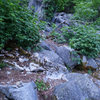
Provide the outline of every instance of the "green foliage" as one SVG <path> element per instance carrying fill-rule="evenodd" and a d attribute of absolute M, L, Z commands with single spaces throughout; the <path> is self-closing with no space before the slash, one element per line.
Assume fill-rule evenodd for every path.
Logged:
<path fill-rule="evenodd" d="M 72 10 L 73 6 L 74 5 L 73 0 L 72 1 L 70 0 L 44 0 L 45 10 L 45 14 L 47 19 L 50 20 L 53 18 L 55 12 L 60 12 L 66 10 L 64 11 L 70 12 Z"/>
<path fill-rule="evenodd" d="M 66 41 L 61 33 L 55 32 L 55 31 L 50 34 L 50 35 L 54 41 L 54 42 L 61 43 L 65 43 Z"/>
<path fill-rule="evenodd" d="M 35 82 L 37 86 L 38 91 L 45 91 L 49 89 L 49 85 L 48 85 L 41 80 L 36 80 L 36 82 Z"/>
<path fill-rule="evenodd" d="M 8 66 L 7 63 L 6 63 L 2 61 L 0 63 L 0 68 L 4 68 L 4 67 Z"/>
<path fill-rule="evenodd" d="M 39 33 L 39 28 L 37 24 L 38 19 L 37 19 L 35 15 L 33 18 L 32 13 L 33 12 L 29 11 L 29 10 L 23 2 L 19 0 L 0 0 L 0 50 L 5 47 L 6 44 L 10 41 L 14 42 L 18 45 L 24 47 L 22 48 L 27 48 L 28 46 L 33 47 L 38 43 L 40 38 Z"/>
<path fill-rule="evenodd" d="M 100 17 L 96 19 L 97 20 L 90 25 L 95 28 L 95 29 L 99 31 L 100 29 Z"/>
<path fill-rule="evenodd" d="M 89 69 L 88 72 L 88 74 L 92 75 L 93 73 L 91 69 Z"/>
<path fill-rule="evenodd" d="M 40 20 L 38 24 L 39 29 L 41 30 L 45 30 L 47 23 L 47 22 Z"/>
<path fill-rule="evenodd" d="M 89 21 L 93 20 L 97 17 L 100 12 L 100 0 L 43 0 L 44 2 L 45 8 L 44 6 L 45 10 L 45 14 L 47 19 L 50 20 L 53 18 L 55 12 L 60 12 L 65 11 L 63 12 L 71 13 L 75 11 L 75 18 L 77 19 Z"/>
<path fill-rule="evenodd" d="M 63 36 L 63 34 L 56 31 L 56 30 L 58 26 L 56 24 L 52 23 L 52 27 L 53 29 L 50 35 L 50 37 L 55 41 L 53 42 L 62 43 L 66 42 L 66 41 Z"/>
<path fill-rule="evenodd" d="M 76 51 L 72 51 L 71 54 L 75 56 L 72 58 L 72 61 L 76 61 L 78 64 L 79 66 L 81 63 L 81 58 L 77 56 L 79 56 L 77 52 Z"/>
<path fill-rule="evenodd" d="M 93 5 L 97 10 L 99 6 L 100 8 L 100 0 L 92 0 L 93 4 Z"/>
<path fill-rule="evenodd" d="M 66 26 L 61 29 L 61 30 L 64 37 L 66 41 L 66 42 L 70 42 L 69 41 L 75 34 L 74 30 L 72 29 L 74 29 L 72 25 L 72 27 L 68 26 Z"/>
<path fill-rule="evenodd" d="M 55 4 L 56 6 L 55 0 L 43 0 L 45 7 L 45 17 L 47 20 L 51 20 L 53 17 L 56 7 Z"/>
<path fill-rule="evenodd" d="M 95 22 L 92 24 L 100 26 L 100 17 L 98 18 L 97 18 Z"/>
<path fill-rule="evenodd" d="M 79 54 L 88 56 L 89 57 L 93 57 L 93 58 L 97 56 L 98 56 L 98 55 L 100 52 L 100 35 L 96 34 L 96 33 L 95 29 L 89 26 L 83 25 L 82 25 L 78 27 L 73 30 L 77 33 L 76 34 L 70 41 L 70 43 L 71 47 L 78 51 Z"/>
<path fill-rule="evenodd" d="M 68 26 L 65 26 L 58 30 L 62 32 L 57 32 L 55 31 L 57 27 L 58 26 L 53 25 L 53 29 L 54 28 L 50 35 L 54 41 L 60 43 L 64 43 L 69 42 L 69 41 L 75 34 L 75 32 L 73 30 L 73 25 L 72 27 Z"/>
<path fill-rule="evenodd" d="M 93 3 L 91 2 L 83 2 L 76 4 L 75 9 L 75 11 L 74 18 L 79 20 L 88 21 L 92 21 L 96 18 L 98 14 L 98 10 L 94 9 L 93 7 Z"/>

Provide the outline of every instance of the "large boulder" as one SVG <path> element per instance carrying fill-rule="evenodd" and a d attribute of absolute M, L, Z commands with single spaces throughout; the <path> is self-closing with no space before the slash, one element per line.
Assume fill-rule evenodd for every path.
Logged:
<path fill-rule="evenodd" d="M 19 83 L 21 82 L 17 83 L 16 85 L 9 85 L 11 86 L 5 85 L 0 85 L 0 92 L 1 92 L 6 95 L 7 98 L 13 100 L 38 100 L 37 92 L 35 83 L 34 82 L 26 83 Z"/>
<path fill-rule="evenodd" d="M 65 77 L 68 72 L 68 71 L 65 65 L 64 64 L 63 60 L 61 60 L 63 59 L 59 57 L 54 51 L 44 50 L 43 51 L 35 53 L 34 52 L 34 57 L 35 55 L 36 59 L 38 59 L 38 60 L 46 71 L 46 78 L 57 79 L 62 79 L 60 78 Z"/>
<path fill-rule="evenodd" d="M 99 83 L 94 83 L 92 79 L 92 77 L 91 77 L 87 74 L 69 73 L 71 74 L 69 74 L 66 76 L 68 80 L 68 81 L 62 84 L 55 87 L 54 93 L 57 99 L 58 100 L 100 100 L 100 81 L 97 82 Z"/>
<path fill-rule="evenodd" d="M 78 64 L 80 57 L 80 56 L 73 52 L 75 52 L 75 51 L 69 47 L 67 46 L 61 46 L 56 48 L 56 52 L 63 60 L 63 62 L 68 66 L 66 67 L 73 68 L 77 65 L 78 65 Z"/>

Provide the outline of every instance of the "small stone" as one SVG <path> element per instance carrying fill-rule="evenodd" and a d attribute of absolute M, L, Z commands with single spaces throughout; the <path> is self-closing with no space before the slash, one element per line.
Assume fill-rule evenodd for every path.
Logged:
<path fill-rule="evenodd" d="M 22 57 L 18 59 L 20 60 L 19 61 L 22 63 L 29 60 L 29 59 Z"/>
<path fill-rule="evenodd" d="M 8 71 L 7 72 L 8 75 L 12 73 Z"/>
<path fill-rule="evenodd" d="M 4 57 L 4 54 L 0 54 L 0 57 Z"/>
<path fill-rule="evenodd" d="M 30 63 L 30 66 L 29 64 L 30 71 L 35 72 L 40 72 L 44 71 L 44 68 L 40 67 L 39 65 L 34 63 Z"/>

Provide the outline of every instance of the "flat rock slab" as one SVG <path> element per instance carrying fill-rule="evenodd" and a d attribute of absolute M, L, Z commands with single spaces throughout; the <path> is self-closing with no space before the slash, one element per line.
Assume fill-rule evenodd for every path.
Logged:
<path fill-rule="evenodd" d="M 13 100 L 38 100 L 37 92 L 35 83 L 34 82 L 26 83 L 19 83 L 21 82 L 17 83 L 16 85 L 9 85 L 11 86 L 4 85 L 0 85 L 0 92 L 1 92 L 6 95 L 7 98 Z"/>

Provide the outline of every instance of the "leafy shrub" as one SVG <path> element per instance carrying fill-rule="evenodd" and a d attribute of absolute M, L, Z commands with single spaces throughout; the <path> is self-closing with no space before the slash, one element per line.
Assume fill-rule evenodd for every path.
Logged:
<path fill-rule="evenodd" d="M 60 29 L 58 30 L 61 32 L 52 31 L 52 33 L 50 35 L 54 41 L 60 43 L 64 43 L 69 42 L 70 39 L 75 35 L 74 26 L 65 26 Z M 54 28 L 54 29 L 55 30 L 57 27 Z"/>
<path fill-rule="evenodd" d="M 93 5 L 97 10 L 99 6 L 100 8 L 100 0 L 92 0 L 93 4 Z"/>
<path fill-rule="evenodd" d="M 89 57 L 94 57 L 98 56 L 98 55 L 100 52 L 100 36 L 97 34 L 96 33 L 95 29 L 89 26 L 85 26 L 87 25 L 83 26 L 82 24 L 82 26 L 75 28 L 76 34 L 70 41 L 70 43 L 71 47 L 78 51 L 78 53 L 82 54 L 80 55 L 85 55 Z"/>
<path fill-rule="evenodd" d="M 8 66 L 8 64 L 2 61 L 0 61 L 0 68 L 4 68 L 4 67 Z"/>
<path fill-rule="evenodd" d="M 32 47 L 33 47 L 38 43 L 40 38 L 39 33 L 39 29 L 37 23 L 38 20 L 37 19 L 34 15 L 34 17 L 32 16 L 32 12 L 28 10 L 29 9 L 25 6 L 27 5 L 23 5 L 20 3 L 23 3 L 19 0 L 0 0 L 0 50 L 5 47 L 6 44 L 10 41 L 15 42 L 16 44 L 25 48 L 29 46 Z"/>
<path fill-rule="evenodd" d="M 65 43 L 66 41 L 63 35 L 64 34 L 59 33 L 54 31 L 54 33 L 53 31 L 50 35 L 54 41 L 54 42 L 61 43 Z"/>
<path fill-rule="evenodd" d="M 72 27 L 66 26 L 61 29 L 61 30 L 64 37 L 67 43 L 68 41 L 69 43 L 69 41 L 75 34 L 75 32 L 73 26 Z"/>
<path fill-rule="evenodd" d="M 75 11 L 74 18 L 79 20 L 88 21 L 92 21 L 96 18 L 98 14 L 98 10 L 94 9 L 93 6 L 92 2 L 80 2 L 82 3 L 78 3 L 75 7 Z"/>
<path fill-rule="evenodd" d="M 100 16 L 99 19 L 98 17 L 94 23 L 94 25 L 96 25 L 100 26 Z"/>
<path fill-rule="evenodd" d="M 45 91 L 49 89 L 49 85 L 43 82 L 43 80 L 37 79 L 35 83 L 36 83 L 38 91 Z"/>
<path fill-rule="evenodd" d="M 45 17 L 47 20 L 51 20 L 53 18 L 56 7 L 56 5 L 55 7 L 56 3 L 55 0 L 43 0 L 45 6 L 44 9 L 45 7 L 44 14 L 45 12 Z"/>
<path fill-rule="evenodd" d="M 90 25 L 93 27 L 97 30 L 99 31 L 100 29 L 100 17 L 95 20 L 97 21 L 95 21 Z"/>

